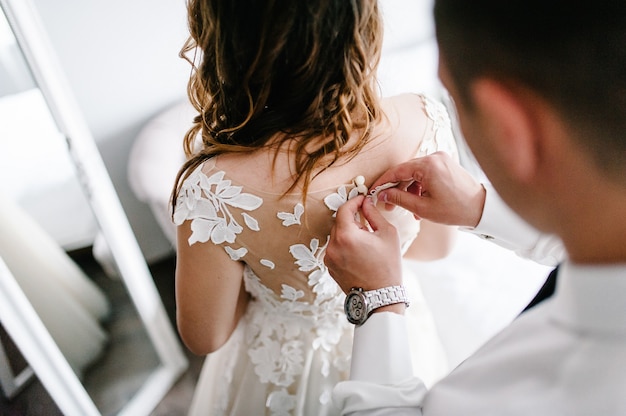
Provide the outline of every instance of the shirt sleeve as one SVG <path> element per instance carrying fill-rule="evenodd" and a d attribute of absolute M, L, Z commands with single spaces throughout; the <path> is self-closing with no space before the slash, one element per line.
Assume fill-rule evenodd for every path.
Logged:
<path fill-rule="evenodd" d="M 423 382 L 412 374 L 411 356 L 405 316 L 389 312 L 373 313 L 363 326 L 355 328 L 350 378 L 346 381 L 338 383 L 333 392 L 333 399 L 343 415 L 375 416 L 392 415 L 396 416 L 413 415 L 421 415 L 421 408 L 427 390 Z"/>
<path fill-rule="evenodd" d="M 527 223 L 508 207 L 493 188 L 485 183 L 486 197 L 482 216 L 478 225 L 474 228 L 461 227 L 462 230 L 475 234 L 484 239 L 489 240 L 502 247 L 513 250 L 519 256 L 550 266 L 554 266 L 565 259 L 566 255 L 565 249 L 560 239 L 556 236 L 542 233 Z"/>

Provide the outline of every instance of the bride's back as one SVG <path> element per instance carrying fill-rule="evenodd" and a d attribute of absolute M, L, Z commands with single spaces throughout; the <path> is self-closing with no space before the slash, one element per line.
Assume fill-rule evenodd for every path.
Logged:
<path fill-rule="evenodd" d="M 364 177 L 366 187 L 387 169 L 418 155 L 426 148 L 453 151 L 449 130 L 439 131 L 435 123 L 443 116 L 432 116 L 442 110 L 436 103 L 421 95 L 406 94 L 383 100 L 383 120 L 373 128 L 371 140 L 353 157 L 339 160 L 332 166 L 324 170 L 311 181 L 305 199 L 300 186 L 290 189 L 294 181 L 294 155 L 287 150 L 276 153 L 274 149 L 261 149 L 255 152 L 222 154 L 204 163 L 201 168 L 203 175 L 211 179 L 212 186 L 204 188 L 204 195 L 214 206 L 214 220 L 223 222 L 233 233 L 221 243 L 234 260 L 243 261 L 265 285 L 279 297 L 285 284 L 305 294 L 302 300 L 312 301 L 314 289 L 308 281 L 313 270 L 323 271 L 323 250 L 333 223 L 334 212 L 354 191 L 354 178 L 360 175 Z M 386 216 L 400 229 L 402 242 L 409 243 L 417 234 L 420 225 L 411 215 L 398 208 Z M 220 195 L 237 196 L 239 202 L 233 204 L 225 199 L 220 199 Z M 356 134 L 346 145 L 350 146 L 360 137 Z"/>

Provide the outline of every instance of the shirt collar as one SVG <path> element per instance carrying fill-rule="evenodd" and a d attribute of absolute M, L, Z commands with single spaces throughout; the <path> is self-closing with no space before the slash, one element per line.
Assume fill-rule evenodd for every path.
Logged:
<path fill-rule="evenodd" d="M 606 265 L 585 265 L 575 264 L 567 261 L 559 267 L 556 290 L 551 307 L 553 318 L 556 322 L 578 331 L 590 333 L 590 332 L 607 335 L 616 334 L 626 335 L 626 263 Z"/>

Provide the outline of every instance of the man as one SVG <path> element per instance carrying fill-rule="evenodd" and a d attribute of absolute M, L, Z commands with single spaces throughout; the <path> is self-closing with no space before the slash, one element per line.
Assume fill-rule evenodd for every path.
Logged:
<path fill-rule="evenodd" d="M 336 386 L 333 398 L 344 414 L 505 415 L 626 415 L 626 160 L 626 3 L 600 0 L 594 2 L 465 0 L 435 0 L 435 21 L 440 52 L 440 77 L 457 103 L 462 131 L 478 162 L 503 200 L 530 224 L 545 233 L 557 235 L 567 250 L 567 259 L 561 264 L 555 295 L 519 317 L 429 391 L 410 371 L 404 310 L 400 256 L 396 230 L 386 222 L 368 198 L 351 199 L 339 210 L 325 260 L 332 275 L 348 295 L 346 309 L 360 324 L 355 330 L 351 379 Z M 433 176 L 423 172 L 389 173 L 373 186 L 393 178 L 418 180 L 387 192 L 387 202 L 398 202 L 413 198 L 434 198 Z M 353 218 L 359 212 L 370 222 L 372 233 Z M 382 295 L 374 298 L 362 294 L 381 289 Z M 385 305 L 369 312 L 367 302 Z"/>

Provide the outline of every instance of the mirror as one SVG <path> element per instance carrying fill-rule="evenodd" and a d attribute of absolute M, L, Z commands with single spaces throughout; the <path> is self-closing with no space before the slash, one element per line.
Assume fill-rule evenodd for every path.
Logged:
<path fill-rule="evenodd" d="M 146 415 L 150 413 L 186 368 L 188 364 L 151 274 L 117 196 L 95 143 L 56 61 L 33 5 L 28 0 L 0 0 L 0 120 L 0 320 L 5 336 L 0 336 L 1 348 L 9 338 L 24 359 L 18 369 L 0 347 L 0 384 L 7 396 L 17 395 L 34 373 L 64 415 Z M 82 264 L 80 255 L 97 242 L 109 253 L 115 278 L 96 263 Z M 56 212 L 69 216 L 70 223 L 48 224 L 47 228 L 37 221 Z M 121 344 L 136 340 L 142 348 L 130 350 Z M 105 391 L 124 388 L 114 401 Z M 110 390 L 102 389 L 108 382 Z"/>

